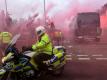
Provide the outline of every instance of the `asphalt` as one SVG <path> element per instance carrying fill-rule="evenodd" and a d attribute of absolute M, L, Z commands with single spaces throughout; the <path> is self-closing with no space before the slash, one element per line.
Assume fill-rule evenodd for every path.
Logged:
<path fill-rule="evenodd" d="M 43 80 L 107 80 L 107 61 L 89 61 L 91 62 L 87 61 L 68 61 L 65 67 L 64 71 L 62 75 L 57 77 L 53 76 L 48 76 L 48 78 Z"/>
<path fill-rule="evenodd" d="M 107 80 L 107 44 L 106 44 L 102 42 L 95 44 L 91 43 L 93 44 L 85 44 L 73 45 L 71 48 L 70 44 L 67 49 L 68 49 L 67 54 L 67 56 L 68 60 L 63 73 L 61 76 L 55 77 L 51 76 L 47 78 L 49 79 L 46 79 L 46 80 L 50 79 L 48 80 Z"/>

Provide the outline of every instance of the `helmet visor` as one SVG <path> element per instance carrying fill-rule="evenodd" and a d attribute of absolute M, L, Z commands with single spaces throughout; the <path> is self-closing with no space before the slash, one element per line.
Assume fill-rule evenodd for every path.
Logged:
<path fill-rule="evenodd" d="M 42 31 L 40 30 L 41 31 L 37 31 L 37 35 L 40 35 Z"/>

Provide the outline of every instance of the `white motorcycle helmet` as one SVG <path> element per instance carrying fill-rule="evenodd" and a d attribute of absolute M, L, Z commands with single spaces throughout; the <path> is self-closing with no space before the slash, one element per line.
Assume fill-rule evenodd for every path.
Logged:
<path fill-rule="evenodd" d="M 38 36 L 40 36 L 46 32 L 45 28 L 42 26 L 38 26 L 40 27 L 35 28 L 35 32 L 36 32 Z"/>

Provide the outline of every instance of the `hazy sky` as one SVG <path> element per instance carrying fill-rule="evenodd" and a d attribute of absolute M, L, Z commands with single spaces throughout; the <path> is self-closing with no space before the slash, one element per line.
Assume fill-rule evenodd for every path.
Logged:
<path fill-rule="evenodd" d="M 91 9 L 95 10 L 100 8 L 104 3 L 107 3 L 107 0 L 46 0 L 47 12 L 49 16 L 53 16 L 55 14 L 59 12 L 63 12 L 67 10 L 68 8 L 71 9 L 69 8 L 74 9 L 72 8 L 77 7 L 77 9 L 82 11 L 83 6 L 84 8 L 87 7 L 90 9 Z M 26 17 L 32 15 L 32 13 L 37 12 L 42 15 L 43 13 L 43 0 L 7 0 L 9 15 L 10 13 L 12 17 L 17 18 Z M 4 4 L 4 0 L 0 0 L 0 10 L 4 10 L 5 8 Z"/>

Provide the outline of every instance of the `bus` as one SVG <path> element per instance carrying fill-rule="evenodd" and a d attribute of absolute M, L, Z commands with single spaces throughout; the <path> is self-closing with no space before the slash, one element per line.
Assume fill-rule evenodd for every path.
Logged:
<path fill-rule="evenodd" d="M 72 21 L 70 25 L 70 29 L 72 33 L 71 32 L 72 36 L 72 39 L 75 41 L 79 41 L 80 42 L 86 40 L 93 40 L 97 42 L 99 42 L 101 37 L 102 30 L 100 24 L 100 17 L 99 13 L 95 12 L 85 12 L 83 13 L 78 13 L 72 20 Z"/>

